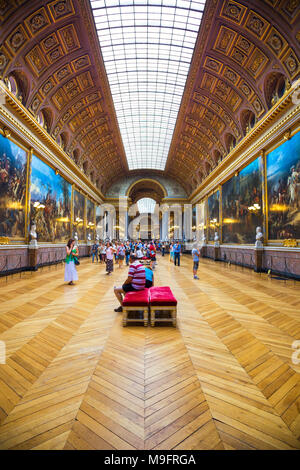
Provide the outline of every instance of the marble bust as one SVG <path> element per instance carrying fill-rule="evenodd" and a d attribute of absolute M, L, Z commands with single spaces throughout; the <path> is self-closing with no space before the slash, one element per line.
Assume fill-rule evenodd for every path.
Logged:
<path fill-rule="evenodd" d="M 220 245 L 219 241 L 219 237 L 218 232 L 215 232 L 214 239 L 214 245 L 215 247 L 219 247 Z"/>
<path fill-rule="evenodd" d="M 34 221 L 31 226 L 29 234 L 30 234 L 30 241 L 29 245 L 32 247 L 37 247 L 37 238 L 36 225 Z"/>
<path fill-rule="evenodd" d="M 257 227 L 256 230 L 256 239 L 255 248 L 262 248 L 263 246 L 263 235 L 261 227 Z"/>

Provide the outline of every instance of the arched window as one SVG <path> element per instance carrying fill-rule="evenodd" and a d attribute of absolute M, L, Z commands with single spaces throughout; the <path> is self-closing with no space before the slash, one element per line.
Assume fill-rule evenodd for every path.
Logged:
<path fill-rule="evenodd" d="M 145 213 L 153 213 L 155 208 L 156 202 L 154 199 L 150 198 L 141 198 L 137 203 L 138 209 L 140 213 L 140 214 Z"/>

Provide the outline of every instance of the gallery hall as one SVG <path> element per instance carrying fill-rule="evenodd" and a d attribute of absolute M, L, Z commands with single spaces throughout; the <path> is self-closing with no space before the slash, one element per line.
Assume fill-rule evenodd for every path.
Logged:
<path fill-rule="evenodd" d="M 85 451 L 100 450 L 111 457 L 125 455 L 137 459 L 144 455 L 195 458 L 200 465 L 204 450 L 300 450 L 300 0 L 1 0 L 0 5 L 0 450 Z"/>

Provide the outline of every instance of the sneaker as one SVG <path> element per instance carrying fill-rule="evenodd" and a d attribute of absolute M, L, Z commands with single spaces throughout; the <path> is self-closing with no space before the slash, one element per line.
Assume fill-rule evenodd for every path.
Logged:
<path fill-rule="evenodd" d="M 195 275 L 194 278 L 195 279 L 199 280 L 199 277 Z"/>
<path fill-rule="evenodd" d="M 123 310 L 121 305 L 120 307 L 119 307 L 113 310 L 116 312 L 122 312 Z"/>

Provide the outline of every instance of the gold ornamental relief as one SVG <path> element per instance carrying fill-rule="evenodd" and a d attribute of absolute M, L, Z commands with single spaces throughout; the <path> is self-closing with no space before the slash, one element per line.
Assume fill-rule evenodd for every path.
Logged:
<path fill-rule="evenodd" d="M 286 247 L 297 247 L 298 245 L 298 243 L 296 239 L 287 239 L 283 241 L 283 246 Z"/>

